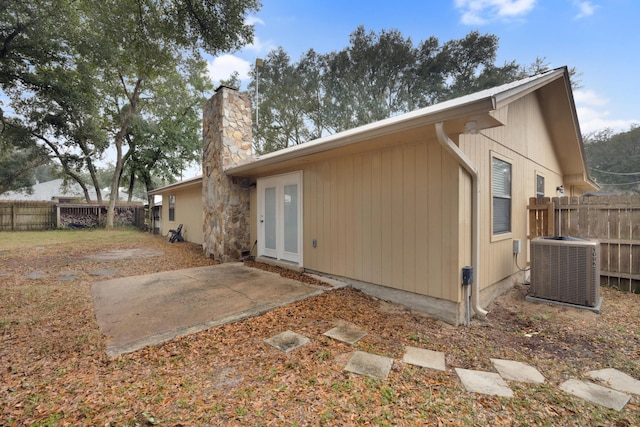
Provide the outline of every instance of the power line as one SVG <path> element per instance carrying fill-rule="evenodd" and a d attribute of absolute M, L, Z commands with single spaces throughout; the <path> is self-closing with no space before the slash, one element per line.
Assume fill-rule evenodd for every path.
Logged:
<path fill-rule="evenodd" d="M 614 183 L 610 184 L 604 183 L 598 183 L 599 186 L 623 186 L 640 184 L 640 181 L 634 181 L 636 182 L 624 183 Z"/>
<path fill-rule="evenodd" d="M 621 176 L 639 176 L 640 174 L 640 172 L 622 173 L 612 172 L 601 170 L 594 168 L 590 168 L 591 170 L 606 174 L 616 175 Z"/>

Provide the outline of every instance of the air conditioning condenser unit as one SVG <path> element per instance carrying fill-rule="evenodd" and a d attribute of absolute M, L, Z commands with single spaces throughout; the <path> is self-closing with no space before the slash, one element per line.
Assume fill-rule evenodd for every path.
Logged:
<path fill-rule="evenodd" d="M 525 299 L 530 300 L 562 303 L 599 312 L 602 302 L 600 294 L 600 248 L 598 242 L 590 240 L 558 236 L 560 237 L 542 237 L 534 238 L 531 242 L 531 269 L 529 294 Z"/>

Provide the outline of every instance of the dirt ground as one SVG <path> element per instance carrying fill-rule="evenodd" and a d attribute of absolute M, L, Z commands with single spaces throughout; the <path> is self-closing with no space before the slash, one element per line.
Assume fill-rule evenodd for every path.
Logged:
<path fill-rule="evenodd" d="M 166 239 L 131 230 L 95 231 L 0 233 L 0 425 L 194 426 L 199 425 L 604 425 L 625 426 L 640 425 L 640 397 L 635 395 L 620 413 L 595 405 L 561 392 L 557 385 L 569 378 L 584 379 L 588 370 L 612 367 L 640 379 L 640 296 L 602 288 L 604 302 L 601 315 L 554 305 L 525 302 L 526 286 L 517 286 L 490 304 L 488 322 L 473 321 L 471 327 L 453 327 L 397 305 L 375 299 L 352 289 L 331 290 L 320 295 L 241 322 L 225 325 L 115 358 L 105 356 L 104 338 L 97 325 L 90 289 L 92 283 L 105 278 L 92 274 L 107 271 L 117 277 L 212 264 L 195 244 L 169 244 Z M 515 394 L 511 399 L 466 393 L 454 371 L 455 367 L 494 371 L 489 358 L 511 359 L 526 362 L 537 368 L 548 380 L 542 385 L 509 383 Z M 355 349 L 392 357 L 396 361 L 385 381 L 357 376 L 342 369 Z M 408 345 L 446 352 L 447 372 L 437 372 L 401 363 L 404 347 Z M 289 329 L 310 338 L 310 343 L 285 355 L 264 343 L 264 339 Z M 354 323 L 369 333 L 354 346 L 333 340 L 321 334 L 342 321 Z M 120 250 L 156 250 L 155 256 L 112 259 L 93 255 Z M 290 277 L 301 278 L 294 273 L 282 272 Z M 26 278 L 36 272 L 41 279 Z"/>

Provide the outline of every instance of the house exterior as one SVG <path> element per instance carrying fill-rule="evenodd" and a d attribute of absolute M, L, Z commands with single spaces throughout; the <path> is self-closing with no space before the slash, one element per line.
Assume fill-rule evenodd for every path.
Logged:
<path fill-rule="evenodd" d="M 515 263 L 514 246 L 521 246 L 520 260 L 528 260 L 527 229 L 527 205 L 529 196 L 556 196 L 556 188 L 564 185 L 565 195 L 576 196 L 596 188 L 587 175 L 581 137 L 567 69 L 563 68 L 445 102 L 259 157 L 251 155 L 251 117 L 249 97 L 222 86 L 204 109 L 203 208 L 204 252 L 225 262 L 251 253 L 261 260 L 339 278 L 362 290 L 418 308 L 452 324 L 462 324 L 467 306 L 480 318 L 488 313 L 482 307 L 524 275 Z M 470 303 L 466 298 L 460 275 L 464 266 L 474 267 Z"/>
<path fill-rule="evenodd" d="M 177 229 L 180 224 L 183 224 L 182 234 L 186 241 L 198 244 L 203 244 L 202 223 L 203 219 L 202 208 L 202 176 L 190 179 L 156 189 L 149 192 L 150 199 L 157 195 L 162 196 L 162 203 L 160 211 L 160 225 L 159 230 L 161 234 L 165 236 L 169 234 L 169 230 L 173 229 Z"/>

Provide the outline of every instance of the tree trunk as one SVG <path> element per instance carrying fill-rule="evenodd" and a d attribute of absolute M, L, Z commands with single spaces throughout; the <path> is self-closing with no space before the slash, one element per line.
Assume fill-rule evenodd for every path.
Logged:
<path fill-rule="evenodd" d="M 137 80 L 132 94 L 129 96 L 124 80 L 121 75 L 123 89 L 127 95 L 129 102 L 129 109 L 122 119 L 120 129 L 115 138 L 116 154 L 116 161 L 114 173 L 111 185 L 111 193 L 108 207 L 105 228 L 110 229 L 114 227 L 115 208 L 118 196 L 119 184 L 124 162 L 122 152 L 123 143 L 128 132 L 129 123 L 131 119 L 136 113 L 137 102 L 142 83 L 142 79 Z"/>
<path fill-rule="evenodd" d="M 128 201 L 129 203 L 132 202 L 133 193 L 134 189 L 135 179 L 135 171 L 132 169 L 131 171 L 129 183 L 128 194 Z"/>
<path fill-rule="evenodd" d="M 91 154 L 89 149 L 85 143 L 81 141 L 80 146 L 82 151 L 85 156 L 87 167 L 89 171 L 92 181 L 92 183 L 95 189 L 97 201 L 100 205 L 103 203 L 100 186 L 97 176 L 96 171 L 91 158 Z"/>
<path fill-rule="evenodd" d="M 76 174 L 72 171 L 66 167 L 64 167 L 65 171 L 65 173 L 75 181 L 82 188 L 86 202 L 91 204 L 91 198 L 90 194 L 86 185 L 82 180 L 81 177 Z"/>

